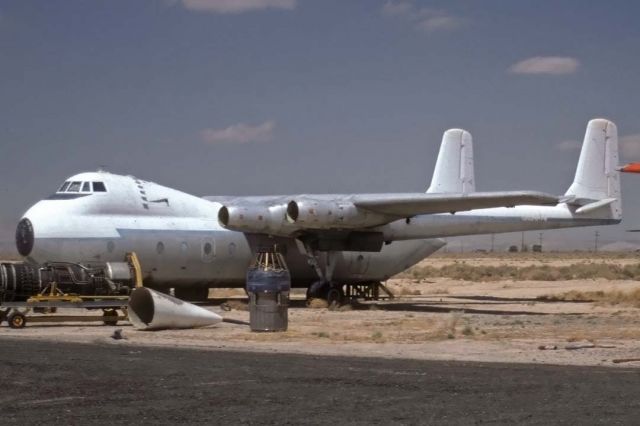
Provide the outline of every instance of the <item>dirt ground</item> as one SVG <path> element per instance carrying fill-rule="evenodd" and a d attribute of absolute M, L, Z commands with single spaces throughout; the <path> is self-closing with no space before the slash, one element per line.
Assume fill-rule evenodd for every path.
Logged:
<path fill-rule="evenodd" d="M 585 293 L 597 291 L 625 293 L 640 289 L 640 281 L 628 280 L 509 281 L 476 282 L 452 280 L 444 277 L 418 278 L 393 278 L 386 283 L 396 298 L 375 302 L 363 302 L 334 309 L 306 307 L 299 292 L 294 292 L 289 315 L 289 330 L 282 333 L 254 333 L 246 326 L 226 323 L 210 328 L 149 332 L 138 331 L 124 322 L 121 327 L 126 340 L 114 341 L 110 337 L 115 328 L 95 323 L 76 323 L 58 324 L 32 323 L 20 331 L 0 326 L 0 338 L 7 337 L 88 343 L 105 342 L 122 345 L 205 348 L 264 352 L 469 361 L 535 363 L 573 365 L 640 366 L 640 309 L 632 304 L 582 301 L 553 301 L 553 296 L 560 296 L 572 290 Z M 519 259 L 515 256 L 462 255 L 442 256 L 424 262 L 434 267 L 461 261 L 486 265 L 559 265 L 594 261 L 625 265 L 638 261 L 636 255 L 595 257 L 589 256 L 527 256 Z M 233 310 L 221 310 L 221 299 L 213 299 L 213 305 L 208 308 L 230 319 L 249 321 L 249 315 L 241 290 L 213 291 L 214 296 L 232 297 L 228 304 Z"/>

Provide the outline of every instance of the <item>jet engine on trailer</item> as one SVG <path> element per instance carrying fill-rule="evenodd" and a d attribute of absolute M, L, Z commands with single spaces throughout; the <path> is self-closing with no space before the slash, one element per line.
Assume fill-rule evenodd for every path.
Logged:
<path fill-rule="evenodd" d="M 63 293 L 84 296 L 105 296 L 128 295 L 134 286 L 135 273 L 128 262 L 114 262 L 82 264 L 55 262 L 45 264 L 39 267 L 25 262 L 0 262 L 0 302 L 22 302 L 41 293 L 54 283 L 57 290 Z"/>

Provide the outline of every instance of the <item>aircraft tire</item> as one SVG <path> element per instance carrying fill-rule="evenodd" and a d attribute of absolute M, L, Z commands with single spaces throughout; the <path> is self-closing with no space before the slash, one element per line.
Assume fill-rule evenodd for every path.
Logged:
<path fill-rule="evenodd" d="M 112 310 L 105 310 L 103 313 L 103 321 L 104 325 L 109 326 L 116 326 L 118 322 L 118 312 L 114 309 Z"/>
<path fill-rule="evenodd" d="M 343 286 L 335 285 L 330 287 L 326 293 L 325 299 L 326 299 L 329 306 L 335 305 L 337 306 L 341 306 L 343 302 L 345 296 L 342 287 Z"/>
<path fill-rule="evenodd" d="M 25 326 L 27 321 L 25 315 L 19 312 L 14 312 L 7 317 L 7 320 L 10 328 L 18 329 L 26 327 Z"/>
<path fill-rule="evenodd" d="M 308 300 L 315 298 L 320 298 L 325 299 L 326 290 L 328 287 L 328 283 L 323 281 L 316 281 L 309 286 L 307 290 L 307 294 L 306 295 Z"/>

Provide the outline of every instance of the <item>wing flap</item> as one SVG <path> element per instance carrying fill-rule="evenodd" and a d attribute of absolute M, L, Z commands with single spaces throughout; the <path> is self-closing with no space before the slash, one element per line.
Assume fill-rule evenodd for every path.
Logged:
<path fill-rule="evenodd" d="M 410 217 L 422 214 L 430 214 L 463 211 L 478 209 L 500 207 L 512 207 L 518 205 L 556 205 L 559 201 L 559 197 L 535 191 L 507 191 L 503 192 L 480 192 L 465 194 L 404 194 L 384 196 L 354 196 L 353 203 L 357 207 L 381 214 L 399 217 Z"/>

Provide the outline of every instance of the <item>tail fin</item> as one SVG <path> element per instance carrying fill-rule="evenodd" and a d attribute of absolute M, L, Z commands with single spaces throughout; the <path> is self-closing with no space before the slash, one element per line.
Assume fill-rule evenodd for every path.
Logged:
<path fill-rule="evenodd" d="M 588 123 L 575 176 L 574 181 L 565 194 L 573 199 L 575 203 L 583 205 L 583 211 L 590 211 L 611 205 L 611 215 L 618 220 L 621 216 L 621 203 L 620 180 L 618 170 L 618 141 L 616 125 L 612 122 L 604 119 L 593 119 Z M 606 199 L 607 202 L 595 203 Z M 593 208 L 586 209 L 590 204 Z"/>
<path fill-rule="evenodd" d="M 426 192 L 429 193 L 469 193 L 475 191 L 475 186 L 473 152 L 472 135 L 468 132 L 461 129 L 449 129 L 444 133 L 430 186 Z"/>

